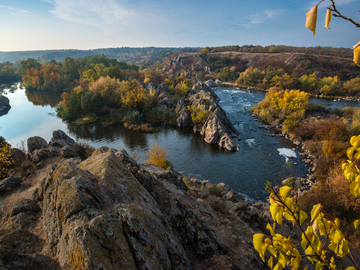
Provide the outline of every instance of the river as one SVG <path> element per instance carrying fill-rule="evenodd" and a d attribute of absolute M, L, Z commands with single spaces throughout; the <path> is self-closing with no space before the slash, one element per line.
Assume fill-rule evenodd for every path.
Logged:
<path fill-rule="evenodd" d="M 49 141 L 52 136 L 52 131 L 59 129 L 63 130 L 77 141 L 91 141 L 92 146 L 97 148 L 103 145 L 117 149 L 126 149 L 130 155 L 135 154 L 139 155 L 138 162 L 143 162 L 147 159 L 145 152 L 150 150 L 152 141 L 159 143 L 162 147 L 166 148 L 169 159 L 173 164 L 175 169 L 183 174 L 209 180 L 213 183 L 224 182 L 233 190 L 242 194 L 248 198 L 265 200 L 267 194 L 264 189 L 265 182 L 279 183 L 290 172 L 299 177 L 306 173 L 305 165 L 299 157 L 299 151 L 295 150 L 297 158 L 292 159 L 292 163 L 298 163 L 290 168 L 286 166 L 285 157 L 280 155 L 278 149 L 289 149 L 294 147 L 290 142 L 278 137 L 269 136 L 269 132 L 258 127 L 262 124 L 254 119 L 249 112 L 252 106 L 264 98 L 265 93 L 258 91 L 245 91 L 229 87 L 215 90 L 220 98 L 220 104 L 227 114 L 230 120 L 239 131 L 241 140 L 237 142 L 240 148 L 240 152 L 230 152 L 220 148 L 216 145 L 210 145 L 204 142 L 201 134 L 194 134 L 191 128 L 166 127 L 157 133 L 151 134 L 132 131 L 124 128 L 121 124 L 107 127 L 95 124 L 77 126 L 69 125 L 56 116 L 54 105 L 59 101 L 59 97 L 48 95 L 26 95 L 24 90 L 18 89 L 13 93 L 8 93 L 7 96 L 10 100 L 11 109 L 7 114 L 0 117 L 0 133 L 13 147 L 17 147 L 28 138 L 32 136 L 40 136 Z M 316 102 L 329 107 L 360 106 L 360 103 L 316 99 L 312 98 L 310 102 Z"/>

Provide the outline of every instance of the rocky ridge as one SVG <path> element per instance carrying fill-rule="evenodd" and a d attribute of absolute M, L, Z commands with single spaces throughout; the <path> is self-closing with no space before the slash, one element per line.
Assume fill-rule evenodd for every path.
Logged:
<path fill-rule="evenodd" d="M 61 131 L 54 131 L 51 142 L 57 141 L 61 145 L 68 141 L 66 146 L 52 146 L 40 137 L 33 137 L 28 139 L 29 156 L 27 162 L 33 163 L 33 167 L 37 168 L 34 172 L 21 175 L 36 175 L 37 185 L 31 186 L 32 195 L 27 191 L 33 180 L 29 177 L 11 176 L 1 181 L 0 186 L 11 183 L 12 189 L 5 188 L 0 204 L 0 269 L 213 269 L 255 269 L 265 269 L 265 265 L 258 258 L 251 242 L 254 231 L 264 227 L 264 222 L 270 221 L 270 213 L 266 211 L 267 205 L 261 202 L 252 203 L 246 200 L 239 194 L 233 192 L 223 183 L 214 186 L 210 182 L 186 178 L 172 169 L 165 170 L 152 164 L 139 164 L 122 149 L 118 150 L 100 147 L 87 159 L 60 155 L 63 149 L 71 145 L 71 138 Z M 37 151 L 53 147 L 59 147 L 60 151 L 53 151 L 45 158 L 39 161 L 32 159 Z M 29 166 L 20 167 L 19 174 L 27 169 Z"/>
<path fill-rule="evenodd" d="M 190 75 L 194 72 L 196 73 L 199 71 L 203 71 L 207 73 L 210 72 L 210 68 L 208 64 L 204 58 L 200 55 L 197 53 L 175 53 L 171 58 L 166 60 L 163 64 L 164 65 L 162 69 L 163 72 L 168 72 L 172 74 L 180 75 L 180 72 L 186 72 L 186 75 L 192 76 Z"/>
<path fill-rule="evenodd" d="M 227 117 L 225 112 L 218 104 L 219 98 L 212 89 L 203 82 L 199 80 L 192 88 L 193 93 L 190 98 L 186 100 L 182 99 L 179 99 L 176 106 L 176 112 L 178 112 L 178 117 L 176 121 L 178 126 L 184 126 L 193 127 L 194 132 L 200 132 L 204 137 L 205 142 L 212 144 L 217 144 L 221 147 L 231 151 L 239 151 L 239 147 L 232 138 L 236 137 L 240 134 L 233 126 Z M 198 126 L 193 123 L 188 106 L 192 107 L 194 106 L 207 113 L 208 117 L 202 126 Z"/>

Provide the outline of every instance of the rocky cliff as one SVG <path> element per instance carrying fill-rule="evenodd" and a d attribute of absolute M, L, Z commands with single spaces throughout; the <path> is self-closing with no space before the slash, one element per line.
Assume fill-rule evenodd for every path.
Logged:
<path fill-rule="evenodd" d="M 193 92 L 189 100 L 179 99 L 175 110 L 178 112 L 178 117 L 176 121 L 178 126 L 192 126 L 195 133 L 196 132 L 200 132 L 204 137 L 205 142 L 212 144 L 217 144 L 221 147 L 233 151 L 239 151 L 239 147 L 232 138 L 238 136 L 239 132 L 234 127 L 229 120 L 225 112 L 218 104 L 219 98 L 214 91 L 203 82 L 199 80 L 192 88 Z M 188 107 L 195 107 L 202 111 L 206 112 L 207 117 L 204 123 L 200 126 L 194 125 Z"/>
<path fill-rule="evenodd" d="M 61 131 L 55 131 L 49 144 L 40 137 L 28 138 L 28 158 L 17 169 L 12 171 L 13 175 L 0 182 L 1 199 L 0 208 L 1 219 L 0 228 L 0 269 L 262 269 L 266 268 L 256 254 L 251 242 L 254 231 L 264 227 L 263 223 L 270 219 L 264 203 L 251 203 L 238 194 L 231 191 L 223 184 L 213 185 L 207 181 L 188 179 L 171 169 L 166 170 L 151 164 L 140 164 L 130 157 L 124 149 L 118 150 L 100 147 L 88 158 L 83 161 L 74 150 L 70 156 L 67 150 L 74 148 L 73 140 Z"/>
<path fill-rule="evenodd" d="M 186 76 L 188 73 L 190 77 L 192 73 L 196 73 L 199 71 L 203 71 L 207 73 L 210 72 L 210 68 L 208 64 L 204 58 L 198 53 L 176 53 L 172 55 L 171 56 L 171 57 L 163 62 L 163 66 L 162 71 L 164 72 L 168 72 L 172 74 L 176 74 L 180 75 L 181 72 L 186 72 Z"/>

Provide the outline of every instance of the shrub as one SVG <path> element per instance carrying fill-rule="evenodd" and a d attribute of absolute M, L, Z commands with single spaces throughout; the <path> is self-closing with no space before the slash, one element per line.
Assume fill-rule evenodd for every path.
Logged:
<path fill-rule="evenodd" d="M 165 110 L 157 108 L 152 108 L 152 109 L 146 112 L 145 114 L 145 118 L 148 123 L 158 124 L 167 123 L 168 123 L 171 117 L 171 113 L 167 110 Z"/>
<path fill-rule="evenodd" d="M 169 161 L 166 153 L 166 149 L 162 149 L 159 143 L 152 142 L 152 146 L 150 151 L 146 152 L 146 156 L 149 158 L 144 162 L 147 162 L 158 166 L 164 168 L 162 169 L 166 169 L 169 167 L 173 167 L 172 163 Z"/>
<path fill-rule="evenodd" d="M 8 169 L 13 165 L 14 161 L 12 157 L 11 150 L 11 146 L 7 143 L 6 143 L 4 138 L 0 136 L 0 179 L 6 178 Z"/>
<path fill-rule="evenodd" d="M 301 125 L 295 127 L 292 132 L 296 135 L 294 136 L 300 136 L 303 140 L 312 139 L 316 132 L 316 127 L 313 123 L 309 122 L 302 122 Z"/>
<path fill-rule="evenodd" d="M 123 119 L 125 123 L 130 124 L 139 124 L 143 122 L 144 120 L 143 115 L 138 111 L 134 109 L 129 109 L 131 110 L 126 111 L 126 113 Z"/>
<path fill-rule="evenodd" d="M 220 197 L 222 192 L 221 191 L 219 188 L 218 189 L 215 183 L 213 186 L 209 187 L 209 191 L 211 195 L 218 197 Z"/>
<path fill-rule="evenodd" d="M 321 127 L 320 129 L 316 131 L 315 137 L 320 140 L 340 141 L 345 141 L 349 139 L 347 133 L 347 131 L 345 123 L 339 119 L 328 119 L 321 121 Z"/>
<path fill-rule="evenodd" d="M 73 146 L 80 157 L 84 160 L 90 157 L 95 150 L 95 148 L 91 146 L 90 142 L 78 142 L 80 143 L 75 143 Z"/>
<path fill-rule="evenodd" d="M 191 114 L 192 122 L 196 125 L 201 127 L 206 121 L 211 114 L 211 113 L 202 108 L 200 107 L 202 106 L 187 106 L 187 107 Z"/>

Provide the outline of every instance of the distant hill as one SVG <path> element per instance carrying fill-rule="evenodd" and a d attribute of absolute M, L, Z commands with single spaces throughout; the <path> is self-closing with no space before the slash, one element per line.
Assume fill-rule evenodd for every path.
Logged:
<path fill-rule="evenodd" d="M 113 57 L 120 61 L 125 61 L 129 63 L 139 64 L 159 61 L 175 52 L 194 52 L 199 50 L 200 48 L 196 47 L 188 48 L 158 48 L 154 47 L 136 48 L 123 47 L 121 48 L 107 48 L 88 50 L 53 50 L 31 51 L 0 52 L 0 62 L 4 62 L 8 61 L 12 62 L 22 60 L 22 59 L 33 58 L 37 60 L 52 60 L 63 61 L 67 57 L 76 58 L 94 55 L 103 54 L 108 57 Z"/>
<path fill-rule="evenodd" d="M 233 68 L 237 78 L 239 73 L 244 71 L 248 68 L 257 68 L 264 71 L 269 65 L 276 68 L 283 68 L 288 74 L 293 74 L 298 77 L 302 75 L 316 73 L 319 78 L 331 76 L 337 76 L 342 80 L 348 80 L 360 76 L 360 68 L 353 63 L 352 58 L 328 55 L 324 55 L 303 53 L 292 53 L 288 52 L 278 53 L 261 53 L 247 52 L 226 51 L 222 52 L 211 52 L 205 55 L 198 53 L 180 53 L 174 54 L 167 58 L 163 63 L 163 71 L 168 71 L 171 73 L 179 74 L 184 71 L 188 73 L 201 71 L 214 76 L 220 72 L 223 68 L 228 67 Z"/>

